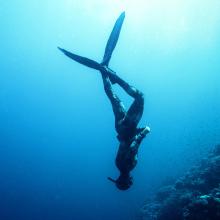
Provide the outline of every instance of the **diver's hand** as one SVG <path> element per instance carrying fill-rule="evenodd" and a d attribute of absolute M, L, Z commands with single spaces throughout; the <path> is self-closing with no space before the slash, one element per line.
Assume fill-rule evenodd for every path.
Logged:
<path fill-rule="evenodd" d="M 141 131 L 140 135 L 142 135 L 146 136 L 150 131 L 150 127 L 148 126 L 147 126 L 142 130 L 144 131 Z"/>
<path fill-rule="evenodd" d="M 134 140 L 131 145 L 131 148 L 136 149 L 137 149 L 142 141 L 145 137 L 150 131 L 150 129 L 147 125 L 139 134 L 135 136 Z"/>

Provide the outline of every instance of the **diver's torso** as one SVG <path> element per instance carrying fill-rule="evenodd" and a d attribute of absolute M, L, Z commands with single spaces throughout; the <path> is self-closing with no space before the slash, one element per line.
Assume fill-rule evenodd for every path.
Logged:
<path fill-rule="evenodd" d="M 117 168 L 123 173 L 127 173 L 131 171 L 136 166 L 137 162 L 137 155 L 130 146 L 130 144 L 126 144 L 125 142 L 120 144 L 118 152 L 117 151 L 116 162 L 115 160 Z"/>
<path fill-rule="evenodd" d="M 123 119 L 118 122 L 116 122 L 115 127 L 118 134 L 117 137 L 120 142 L 123 141 L 128 141 L 132 139 L 136 134 L 137 130 L 136 126 L 132 122 L 125 118 Z"/>

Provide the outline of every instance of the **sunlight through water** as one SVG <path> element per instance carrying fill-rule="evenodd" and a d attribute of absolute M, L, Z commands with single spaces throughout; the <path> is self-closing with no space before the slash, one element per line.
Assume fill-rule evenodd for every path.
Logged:
<path fill-rule="evenodd" d="M 111 28 L 113 21 L 122 11 L 126 11 L 126 17 L 123 29 L 124 33 L 133 40 L 133 38 L 142 45 L 143 45 L 150 41 L 152 46 L 156 50 L 166 54 L 169 53 L 174 53 L 179 50 L 185 50 L 192 45 L 201 49 L 205 46 L 210 47 L 215 43 L 216 37 L 216 25 L 219 23 L 218 16 L 220 5 L 220 1 L 212 0 L 213 4 L 215 1 L 215 7 L 211 4 L 207 4 L 207 2 L 202 2 L 197 0 L 193 1 L 189 0 L 169 0 L 165 1 L 161 0 L 99 0 L 84 0 L 80 1 L 70 0 L 65 0 L 65 4 L 63 6 L 69 17 L 72 18 L 72 12 L 75 8 L 80 13 L 80 18 L 90 18 L 91 23 L 96 24 L 100 27 Z M 212 16 L 208 15 L 211 11 Z M 197 40 L 199 35 L 200 41 Z M 197 12 L 195 15 L 195 9 Z"/>

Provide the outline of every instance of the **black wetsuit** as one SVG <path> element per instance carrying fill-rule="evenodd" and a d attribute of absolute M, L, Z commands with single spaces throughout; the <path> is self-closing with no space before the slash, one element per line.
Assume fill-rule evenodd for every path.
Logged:
<path fill-rule="evenodd" d="M 115 162 L 117 167 L 121 174 L 128 174 L 136 166 L 137 162 L 137 157 L 138 149 L 142 140 L 146 136 L 146 132 L 143 132 L 145 128 L 138 128 L 137 126 L 142 116 L 144 108 L 144 98 L 143 93 L 131 86 L 115 74 L 110 73 L 112 72 L 106 71 L 108 72 L 102 72 L 102 75 L 104 86 L 105 91 L 108 97 L 111 102 L 113 110 L 115 117 L 115 127 L 118 134 L 117 137 L 120 143 Z M 127 112 L 122 102 L 118 97 L 113 91 L 111 81 L 113 81 L 123 88 L 130 96 L 134 98 L 134 100 Z"/>

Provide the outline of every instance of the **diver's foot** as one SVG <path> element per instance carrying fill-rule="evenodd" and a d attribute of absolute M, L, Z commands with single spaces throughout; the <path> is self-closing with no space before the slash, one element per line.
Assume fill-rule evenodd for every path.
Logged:
<path fill-rule="evenodd" d="M 116 73 L 112 70 L 106 66 L 103 66 L 103 68 L 102 72 L 108 76 L 112 84 L 116 84 L 117 82 L 117 78 L 116 80 L 117 76 Z"/>

